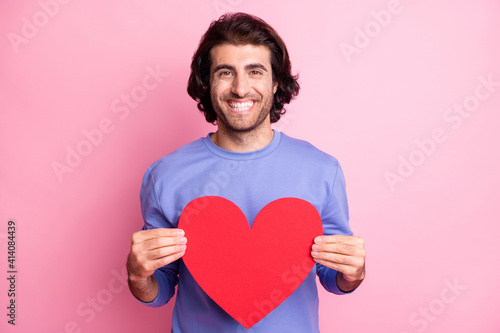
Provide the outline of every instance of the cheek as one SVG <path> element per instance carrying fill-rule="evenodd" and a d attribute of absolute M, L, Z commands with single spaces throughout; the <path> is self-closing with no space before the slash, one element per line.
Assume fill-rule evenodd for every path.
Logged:
<path fill-rule="evenodd" d="M 228 91 L 229 88 L 230 90 L 230 84 L 227 83 L 227 82 L 220 80 L 218 81 L 214 81 L 211 85 L 210 90 L 211 88 L 211 95 L 216 96 L 220 96 Z"/>
<path fill-rule="evenodd" d="M 259 90 L 266 93 L 266 95 L 270 94 L 274 94 L 275 86 L 277 87 L 277 84 L 272 81 L 272 77 L 270 76 L 258 83 Z"/>
<path fill-rule="evenodd" d="M 255 89 L 262 97 L 263 98 L 273 98 L 274 92 L 272 84 L 263 83 L 255 87 Z"/>

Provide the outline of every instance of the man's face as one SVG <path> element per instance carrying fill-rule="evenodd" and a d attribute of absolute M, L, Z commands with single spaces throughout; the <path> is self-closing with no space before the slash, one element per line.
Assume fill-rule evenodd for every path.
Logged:
<path fill-rule="evenodd" d="M 273 84 L 270 51 L 268 47 L 248 44 L 240 46 L 229 44 L 222 44 L 212 48 L 210 53 L 212 61 L 210 73 L 211 102 L 217 116 L 218 127 L 230 132 L 249 132 L 261 126 L 270 126 L 270 111 L 273 101 L 273 96 L 277 88 L 277 83 Z"/>

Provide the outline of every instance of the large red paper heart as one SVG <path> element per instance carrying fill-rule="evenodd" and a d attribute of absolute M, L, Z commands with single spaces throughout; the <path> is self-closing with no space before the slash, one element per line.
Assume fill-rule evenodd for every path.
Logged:
<path fill-rule="evenodd" d="M 243 212 L 233 202 L 221 197 L 208 196 L 195 199 L 188 204 L 181 214 L 178 227 L 184 230 L 188 243 L 183 260 L 196 281 L 207 294 L 223 309 L 231 316 L 248 329 L 272 311 L 297 289 L 314 265 L 310 252 L 315 237 L 322 234 L 322 223 L 319 213 L 311 203 L 297 198 L 282 198 L 269 203 L 259 212 L 253 223 L 251 229 Z"/>

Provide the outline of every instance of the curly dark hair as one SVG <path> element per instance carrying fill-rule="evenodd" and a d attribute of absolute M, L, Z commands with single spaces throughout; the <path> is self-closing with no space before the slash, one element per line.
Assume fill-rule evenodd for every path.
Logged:
<path fill-rule="evenodd" d="M 198 48 L 192 58 L 191 69 L 187 90 L 189 95 L 197 102 L 198 109 L 204 113 L 207 122 L 215 124 L 217 119 L 211 102 L 210 91 L 210 69 L 212 60 L 209 53 L 213 47 L 221 44 L 246 45 L 263 45 L 268 47 L 271 52 L 271 62 L 273 83 L 279 83 L 270 112 L 271 123 L 277 122 L 286 111 L 284 105 L 289 103 L 292 99 L 298 95 L 300 88 L 298 81 L 298 75 L 291 75 L 291 64 L 285 43 L 273 28 L 260 18 L 246 13 L 230 13 L 222 15 L 218 20 L 212 22 L 200 42 Z"/>

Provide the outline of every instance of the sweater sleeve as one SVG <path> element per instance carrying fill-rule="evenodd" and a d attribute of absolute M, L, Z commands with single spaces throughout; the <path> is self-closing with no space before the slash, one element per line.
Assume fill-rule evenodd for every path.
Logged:
<path fill-rule="evenodd" d="M 323 235 L 353 235 L 348 223 L 349 217 L 345 179 L 341 168 L 337 160 L 333 159 L 335 163 L 334 178 L 330 196 L 322 211 L 321 216 L 323 224 Z M 339 289 L 336 281 L 337 271 L 317 263 L 316 268 L 317 274 L 322 285 L 329 292 L 341 295 L 346 293 Z"/>
<path fill-rule="evenodd" d="M 170 221 L 167 220 L 160 204 L 160 197 L 155 185 L 154 172 L 155 162 L 147 171 L 143 179 L 140 195 L 141 207 L 144 224 L 142 230 L 147 230 L 157 228 L 174 228 Z M 175 287 L 178 283 L 179 261 L 178 260 L 156 270 L 154 276 L 157 280 L 159 289 L 157 297 L 151 302 L 147 303 L 140 301 L 144 304 L 153 307 L 158 307 L 167 303 L 173 296 L 175 292 Z"/>

